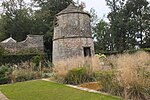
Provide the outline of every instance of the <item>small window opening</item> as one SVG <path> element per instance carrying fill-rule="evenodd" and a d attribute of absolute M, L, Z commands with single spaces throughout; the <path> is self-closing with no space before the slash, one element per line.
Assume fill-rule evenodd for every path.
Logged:
<path fill-rule="evenodd" d="M 59 26 L 58 22 L 58 18 L 56 17 L 55 16 L 54 23 L 55 27 Z"/>
<path fill-rule="evenodd" d="M 91 51 L 90 47 L 85 47 L 83 48 L 84 52 L 84 57 L 91 57 Z"/>

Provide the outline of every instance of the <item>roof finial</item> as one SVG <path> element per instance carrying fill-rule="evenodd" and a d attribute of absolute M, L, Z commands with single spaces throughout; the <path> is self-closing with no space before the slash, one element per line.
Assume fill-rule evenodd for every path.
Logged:
<path fill-rule="evenodd" d="M 84 2 L 83 3 L 82 1 L 80 5 L 79 3 L 79 7 L 82 11 L 86 6 Z"/>

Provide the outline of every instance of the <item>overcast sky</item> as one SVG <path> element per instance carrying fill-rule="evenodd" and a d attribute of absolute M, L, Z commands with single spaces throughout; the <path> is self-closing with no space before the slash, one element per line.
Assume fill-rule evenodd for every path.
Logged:
<path fill-rule="evenodd" d="M 89 11 L 90 11 L 91 8 L 93 8 L 97 11 L 96 12 L 100 19 L 101 18 L 106 18 L 106 16 L 110 10 L 106 5 L 106 4 L 105 0 L 79 0 L 79 2 L 83 1 L 86 5 L 86 10 Z M 24 0 L 28 2 L 31 0 Z M 77 2 L 77 0 L 73 0 L 76 2 Z M 150 0 L 148 0 L 149 1 L 150 3 Z M 3 0 L 0 0 L 1 1 Z M 0 1 L 0 3 L 1 3 L 1 2 Z"/>
<path fill-rule="evenodd" d="M 94 8 L 96 10 L 97 14 L 99 17 L 100 18 L 106 18 L 106 16 L 108 13 L 109 11 L 110 13 L 110 9 L 109 9 L 107 5 L 106 7 L 106 1 L 105 0 L 79 0 L 80 3 L 82 1 L 86 4 L 86 10 L 89 11 L 90 11 L 91 8 Z M 76 3 L 78 0 L 74 0 Z M 150 0 L 146 0 L 149 2 L 150 2 Z"/>
<path fill-rule="evenodd" d="M 94 8 L 96 11 L 98 16 L 102 18 L 103 18 L 103 15 L 107 14 L 109 11 L 108 6 L 107 8 L 105 0 L 79 0 L 79 2 L 83 1 L 86 5 L 86 10 L 89 11 L 90 11 L 91 8 Z M 31 0 L 26 0 L 24 1 L 28 2 Z M 1 4 L 3 0 L 0 0 L 0 2 Z M 76 2 L 77 2 L 77 0 L 73 0 Z"/>
<path fill-rule="evenodd" d="M 86 5 L 86 10 L 89 11 L 90 11 L 91 8 L 94 8 L 96 11 L 97 15 L 101 18 L 106 18 L 106 16 L 110 10 L 108 7 L 107 5 L 106 7 L 106 3 L 105 0 L 79 0 L 79 2 L 83 1 Z M 77 2 L 77 0 L 73 0 L 76 2 Z"/>

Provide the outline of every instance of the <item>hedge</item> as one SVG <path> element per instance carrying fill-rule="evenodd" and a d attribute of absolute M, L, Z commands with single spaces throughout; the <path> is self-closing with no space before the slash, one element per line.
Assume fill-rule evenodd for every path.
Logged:
<path fill-rule="evenodd" d="M 134 49 L 130 50 L 125 50 L 122 52 L 116 51 L 112 51 L 100 52 L 100 53 L 108 56 L 111 55 L 115 55 L 123 53 L 130 53 L 128 54 L 136 53 L 138 51 L 142 51 L 149 52 L 150 54 L 150 48 L 143 48 L 141 49 L 137 49 L 139 50 Z"/>
<path fill-rule="evenodd" d="M 125 50 L 124 53 L 130 53 L 130 54 L 134 53 L 138 51 L 142 51 L 149 52 L 150 54 L 150 48 L 144 48 L 140 49 L 136 50 L 137 49 L 129 50 Z"/>
<path fill-rule="evenodd" d="M 9 64 L 7 63 L 14 64 L 15 64 L 27 61 L 31 60 L 34 56 L 39 56 L 37 55 L 42 56 L 40 55 L 44 56 L 44 54 L 25 54 L 21 55 L 1 55 L 0 58 L 0 65 L 5 64 Z"/>

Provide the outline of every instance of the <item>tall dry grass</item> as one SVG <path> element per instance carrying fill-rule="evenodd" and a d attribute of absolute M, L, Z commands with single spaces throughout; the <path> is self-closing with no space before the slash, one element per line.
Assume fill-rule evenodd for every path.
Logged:
<path fill-rule="evenodd" d="M 54 69 L 53 69 L 56 74 L 60 76 L 65 76 L 68 72 L 70 70 L 75 69 L 73 68 L 85 67 L 90 71 L 88 72 L 92 72 L 101 70 L 102 67 L 100 63 L 101 61 L 100 62 L 99 57 L 95 57 L 97 56 L 89 58 L 77 57 L 71 58 L 59 61 L 56 63 L 55 62 L 55 66 Z"/>
<path fill-rule="evenodd" d="M 150 54 L 142 51 L 140 51 L 134 54 L 127 54 L 119 55 L 116 61 L 116 65 L 117 65 L 116 67 L 118 71 L 118 74 L 116 78 L 119 80 L 121 86 L 122 85 L 124 88 L 124 95 L 126 99 L 129 98 L 134 97 L 131 99 L 135 100 L 139 100 L 147 97 L 145 97 L 145 96 L 147 92 L 146 90 L 150 87 L 150 80 L 145 74 L 146 72 L 150 73 Z M 131 92 L 128 91 L 133 91 Z M 134 99 L 135 98 L 137 99 Z"/>
<path fill-rule="evenodd" d="M 134 76 L 134 79 L 136 74 L 138 76 L 135 70 L 140 69 L 149 70 L 150 64 L 150 54 L 142 51 L 141 51 L 134 54 L 127 54 L 117 55 L 115 56 L 113 55 L 106 58 L 104 57 L 100 57 L 96 56 L 89 58 L 79 57 L 69 58 L 64 60 L 58 61 L 59 62 L 55 63 L 55 67 L 53 68 L 54 72 L 58 74 L 58 75 L 62 75 L 62 76 L 66 75 L 67 72 L 72 69 L 80 67 L 85 67 L 89 68 L 90 72 L 94 72 L 102 70 L 105 70 L 105 67 L 109 67 L 110 68 L 106 68 L 106 70 L 114 69 L 118 70 L 121 74 L 121 76 L 124 80 L 129 81 L 129 80 L 131 81 L 133 78 Z M 128 75 L 130 76 L 128 79 L 126 75 Z"/>
<path fill-rule="evenodd" d="M 145 52 L 139 51 L 141 52 L 138 52 L 134 54 L 127 54 L 119 55 L 116 61 L 117 69 L 120 73 L 120 76 L 121 80 L 126 87 L 127 87 L 132 83 L 135 81 L 140 81 L 145 78 L 142 77 L 144 77 L 143 75 L 145 71 L 149 71 L 150 65 L 150 54 Z"/>
<path fill-rule="evenodd" d="M 119 86 L 117 87 L 115 85 L 111 85 L 116 87 L 112 87 L 112 91 L 114 89 L 114 91 L 119 90 L 121 89 L 115 89 L 116 88 L 124 88 L 124 92 L 119 94 L 123 95 L 127 99 L 139 100 L 143 100 L 140 98 L 147 98 L 145 93 L 148 91 L 144 91 L 150 87 L 150 76 L 148 76 L 150 72 L 150 54 L 142 51 L 140 51 L 133 54 L 123 54 L 101 58 L 96 56 L 91 58 L 85 58 L 79 57 L 68 59 L 61 61 L 59 61 L 55 64 L 54 69 L 55 72 L 58 77 L 65 77 L 67 73 L 71 70 L 75 68 L 82 67 L 86 67 L 88 70 L 90 75 L 90 73 L 92 73 L 100 71 L 103 72 L 103 70 L 115 70 L 115 77 L 111 77 L 113 78 L 112 80 L 114 81 L 115 79 L 115 84 Z M 109 85 L 107 83 L 106 81 L 106 85 Z"/>
<path fill-rule="evenodd" d="M 39 63 L 39 66 L 36 66 L 35 63 L 34 63 L 30 61 L 26 61 L 26 62 L 19 63 L 18 65 L 13 65 L 13 71 L 12 69 L 11 79 L 12 83 L 17 82 L 25 81 L 30 80 L 43 78 L 48 77 L 50 77 L 50 74 L 48 74 L 52 72 L 52 70 L 50 66 L 46 67 L 48 66 L 45 66 L 45 64 Z"/>

